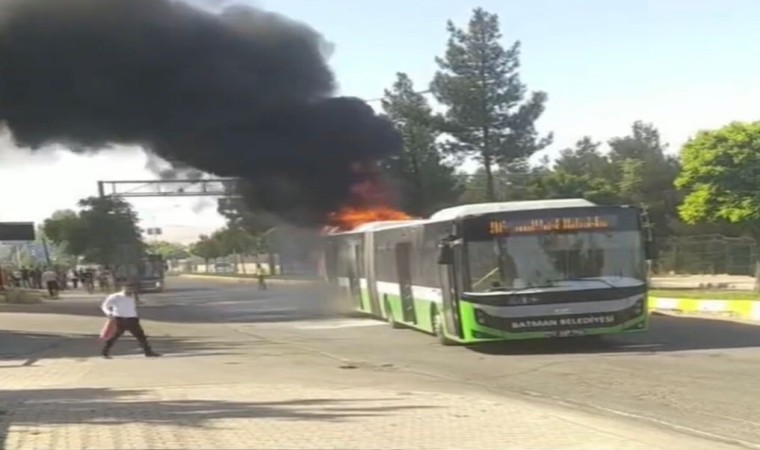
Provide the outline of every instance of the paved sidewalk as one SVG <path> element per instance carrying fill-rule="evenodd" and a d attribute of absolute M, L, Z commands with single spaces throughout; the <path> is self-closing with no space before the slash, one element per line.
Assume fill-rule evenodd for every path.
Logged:
<path fill-rule="evenodd" d="M 17 391 L 15 396 L 2 395 L 2 407 L 12 409 L 1 419 L 7 434 L 6 449 L 192 449 L 199 448 L 240 449 L 547 449 L 630 449 L 720 448 L 715 444 L 699 446 L 672 438 L 636 435 L 634 429 L 614 426 L 606 420 L 597 420 L 543 410 L 523 402 L 505 401 L 498 402 L 436 393 L 401 393 L 370 389 L 330 389 L 291 385 L 265 384 L 238 384 L 171 387 L 148 389 L 47 388 L 30 392 Z"/>

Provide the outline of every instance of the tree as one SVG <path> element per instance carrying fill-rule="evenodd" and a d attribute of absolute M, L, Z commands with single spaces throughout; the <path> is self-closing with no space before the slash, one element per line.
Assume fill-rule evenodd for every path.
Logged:
<path fill-rule="evenodd" d="M 601 143 L 595 141 L 590 137 L 586 136 L 577 141 L 574 148 L 568 148 L 561 151 L 559 157 L 556 161 L 554 167 L 555 170 L 579 176 L 586 175 L 592 178 L 607 179 L 612 183 L 611 175 L 615 172 L 614 165 L 607 155 L 603 154 L 600 150 Z"/>
<path fill-rule="evenodd" d="M 390 157 L 383 163 L 388 175 L 400 189 L 403 210 L 413 215 L 426 216 L 455 202 L 461 190 L 452 167 L 444 163 L 437 142 L 440 133 L 435 126 L 432 110 L 425 97 L 415 91 L 412 80 L 404 73 L 398 73 L 397 78 L 391 89 L 386 91 L 381 103 L 385 112 L 402 136 L 404 145 L 403 151 Z"/>
<path fill-rule="evenodd" d="M 619 199 L 614 187 L 609 181 L 602 178 L 597 178 L 587 175 L 581 175 L 575 174 L 563 169 L 559 169 L 534 179 L 529 187 L 533 197 L 540 199 L 551 199 L 582 198 L 598 204 L 609 204 L 614 203 Z"/>
<path fill-rule="evenodd" d="M 544 199 L 583 198 L 596 203 L 602 204 L 615 203 L 619 200 L 616 171 L 608 156 L 599 151 L 600 143 L 594 141 L 589 137 L 584 137 L 577 142 L 575 147 L 562 150 L 559 157 L 550 170 L 539 168 L 533 170 L 533 175 L 529 181 L 528 190 L 531 198 Z M 543 164 L 548 166 L 548 161 Z"/>
<path fill-rule="evenodd" d="M 671 235 L 673 223 L 677 218 L 677 208 L 682 198 L 673 185 L 679 172 L 679 164 L 677 158 L 665 153 L 666 145 L 661 142 L 659 132 L 653 125 L 637 121 L 632 126 L 630 135 L 609 140 L 610 151 L 609 157 L 614 169 L 612 173 L 618 185 L 618 192 L 623 202 L 641 206 L 647 210 L 654 226 L 655 234 L 660 237 Z"/>
<path fill-rule="evenodd" d="M 209 272 L 209 261 L 220 257 L 224 256 L 222 246 L 218 240 L 206 235 L 201 235 L 198 241 L 190 246 L 190 251 L 192 254 L 204 259 L 206 270 L 206 272 Z"/>
<path fill-rule="evenodd" d="M 695 224 L 709 222 L 729 222 L 740 226 L 760 244 L 760 198 L 757 194 L 757 189 L 760 184 L 760 122 L 745 123 L 735 122 L 720 129 L 700 132 L 683 146 L 680 153 L 681 171 L 674 184 L 687 195 L 678 210 L 680 216 L 686 223 Z M 757 261 L 755 270 L 756 280 L 756 290 L 760 291 L 760 261 Z"/>
<path fill-rule="evenodd" d="M 218 212 L 222 215 L 227 218 L 227 228 L 242 229 L 250 235 L 256 237 L 258 244 L 258 251 L 267 254 L 267 259 L 271 267 L 274 268 L 275 264 L 274 246 L 269 238 L 278 222 L 275 217 L 268 213 L 261 211 L 256 211 L 252 210 L 243 202 L 241 198 L 227 198 L 220 200 L 218 206 Z"/>
<path fill-rule="evenodd" d="M 215 232 L 211 237 L 218 241 L 224 256 L 235 254 L 245 255 L 256 251 L 258 244 L 257 238 L 249 233 L 245 230 L 239 227 L 234 227 L 228 226 Z"/>
<path fill-rule="evenodd" d="M 450 36 L 445 56 L 436 60 L 440 68 L 431 85 L 431 89 L 437 100 L 448 108 L 442 119 L 442 127 L 454 139 L 446 145 L 449 151 L 460 156 L 475 156 L 483 167 L 486 180 L 486 199 L 491 202 L 496 199 L 493 171 L 495 166 L 503 166 L 525 159 L 551 142 L 551 135 L 539 137 L 534 124 L 544 111 L 547 95 L 543 92 L 534 92 L 527 98 L 526 86 L 521 82 L 518 71 L 519 65 L 520 45 L 519 40 L 506 50 L 500 43 L 501 36 L 497 15 L 489 13 L 481 8 L 476 8 L 466 30 L 459 29 L 449 20 L 447 27 Z"/>
<path fill-rule="evenodd" d="M 148 246 L 147 246 L 150 252 L 159 254 L 166 259 L 184 259 L 189 257 L 190 253 L 187 248 L 187 246 L 179 243 L 164 241 L 151 242 Z"/>
<path fill-rule="evenodd" d="M 91 197 L 79 201 L 80 212 L 67 210 L 57 212 L 43 223 L 43 231 L 55 244 L 64 245 L 68 253 L 78 256 L 83 256 L 86 261 L 99 264 L 110 265 L 120 262 L 129 255 L 139 254 L 144 248 L 140 229 L 137 225 L 139 219 L 130 204 L 118 197 Z"/>

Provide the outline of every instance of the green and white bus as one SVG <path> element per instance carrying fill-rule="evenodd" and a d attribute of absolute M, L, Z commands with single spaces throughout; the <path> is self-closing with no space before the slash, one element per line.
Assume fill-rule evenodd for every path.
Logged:
<path fill-rule="evenodd" d="M 409 327 L 433 334 L 444 344 L 467 344 L 490 341 L 613 334 L 642 331 L 647 328 L 647 260 L 653 247 L 646 216 L 638 208 L 629 206 L 600 206 L 582 199 L 565 199 L 464 205 L 441 210 L 428 219 L 368 223 L 352 231 L 331 234 L 325 237 L 324 267 L 326 279 L 340 290 L 355 310 L 387 321 L 395 327 Z"/>

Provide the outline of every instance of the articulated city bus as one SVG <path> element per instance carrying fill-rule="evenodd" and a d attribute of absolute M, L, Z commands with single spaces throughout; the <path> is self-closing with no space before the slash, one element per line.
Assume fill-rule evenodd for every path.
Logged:
<path fill-rule="evenodd" d="M 599 206 L 582 199 L 566 199 L 465 205 L 441 210 L 426 220 L 376 222 L 363 225 L 352 231 L 330 234 L 325 239 L 325 275 L 345 296 L 356 310 L 388 321 L 395 327 L 410 327 L 433 334 L 444 344 L 609 334 L 642 331 L 647 328 L 647 262 L 652 242 L 646 217 L 638 208 L 629 206 Z"/>

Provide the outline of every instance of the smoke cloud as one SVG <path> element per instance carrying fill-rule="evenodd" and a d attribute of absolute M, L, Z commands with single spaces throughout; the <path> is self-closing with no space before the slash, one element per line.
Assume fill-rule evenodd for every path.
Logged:
<path fill-rule="evenodd" d="M 354 170 L 401 149 L 400 138 L 390 123 L 380 117 L 363 101 L 348 97 L 333 97 L 336 82 L 324 58 L 330 47 L 316 30 L 279 15 L 246 6 L 227 6 L 215 13 L 172 0 L 0 0 L 0 122 L 5 124 L 17 145 L 35 150 L 51 144 L 62 144 L 76 152 L 103 151 L 115 145 L 138 145 L 174 165 L 176 171 L 187 172 L 189 168 L 219 176 L 242 178 L 241 191 L 248 205 L 306 225 L 324 222 L 325 215 L 349 201 L 351 189 L 371 172 Z"/>

